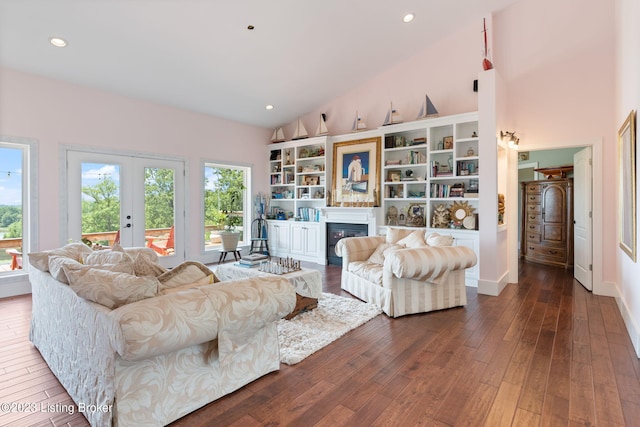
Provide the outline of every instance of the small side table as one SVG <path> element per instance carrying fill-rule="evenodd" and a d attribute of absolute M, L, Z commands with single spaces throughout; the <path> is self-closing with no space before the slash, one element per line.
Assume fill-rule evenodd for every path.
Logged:
<path fill-rule="evenodd" d="M 220 257 L 218 263 L 218 264 L 222 263 L 225 259 L 228 253 L 232 253 L 235 259 L 235 261 L 238 261 L 241 257 L 240 251 L 239 250 L 227 251 L 221 250 Z"/>

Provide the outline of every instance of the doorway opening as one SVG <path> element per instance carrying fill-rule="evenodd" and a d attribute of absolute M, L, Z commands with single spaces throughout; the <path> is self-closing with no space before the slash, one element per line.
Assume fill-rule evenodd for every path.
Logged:
<path fill-rule="evenodd" d="M 571 166 L 575 169 L 568 173 L 567 177 L 573 179 L 572 210 L 572 217 L 567 219 L 572 222 L 566 226 L 571 228 L 570 239 L 574 273 L 574 277 L 588 290 L 593 290 L 593 193 L 592 146 L 575 146 L 577 147 L 532 150 L 518 153 L 518 183 L 547 179 L 544 175 L 534 169 L 564 166 Z M 521 245 L 523 238 L 528 244 L 528 238 L 535 239 L 541 237 L 542 229 L 523 235 L 523 221 L 527 213 L 522 211 L 524 204 L 522 197 L 523 192 L 518 192 L 518 248 L 525 248 Z M 544 218 L 544 207 L 537 217 Z M 542 224 L 538 225 L 535 221 L 531 227 L 545 227 Z M 522 257 L 522 251 L 518 258 Z"/>

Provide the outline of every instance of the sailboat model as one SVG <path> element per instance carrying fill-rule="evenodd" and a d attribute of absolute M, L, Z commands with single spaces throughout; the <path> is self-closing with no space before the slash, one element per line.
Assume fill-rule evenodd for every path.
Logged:
<path fill-rule="evenodd" d="M 326 135 L 329 133 L 327 128 L 326 125 L 326 116 L 323 112 L 320 116 L 320 118 L 319 123 L 316 132 L 316 136 Z"/>
<path fill-rule="evenodd" d="M 303 139 L 308 137 L 308 133 L 306 129 L 300 119 L 301 118 L 298 118 L 296 126 L 292 140 Z"/>
<path fill-rule="evenodd" d="M 353 122 L 352 129 L 351 131 L 354 132 L 362 131 L 367 129 L 365 122 L 363 121 L 358 113 L 358 111 L 356 111 L 356 115 Z"/>
<path fill-rule="evenodd" d="M 438 112 L 437 110 L 428 96 L 429 95 L 425 95 L 425 100 L 421 106 L 418 114 L 417 119 L 422 119 L 430 117 L 438 117 Z"/>
<path fill-rule="evenodd" d="M 489 70 L 493 68 L 493 64 L 491 62 L 488 58 L 489 54 L 488 49 L 487 32 L 486 25 L 486 18 L 483 18 L 483 36 L 484 50 L 483 55 L 484 55 L 482 63 L 484 71 Z"/>
<path fill-rule="evenodd" d="M 278 127 L 280 128 L 275 129 L 273 134 L 271 138 L 271 142 L 276 143 L 285 141 L 284 133 L 282 127 Z"/>
<path fill-rule="evenodd" d="M 383 124 L 383 126 L 400 123 L 402 123 L 402 118 L 395 108 L 393 108 L 393 104 L 391 103 Z"/>

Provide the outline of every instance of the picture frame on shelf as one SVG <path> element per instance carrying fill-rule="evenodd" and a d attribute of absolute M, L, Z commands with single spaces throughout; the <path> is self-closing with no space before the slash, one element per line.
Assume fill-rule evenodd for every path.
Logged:
<path fill-rule="evenodd" d="M 401 171 L 399 170 L 389 170 L 387 173 L 387 181 L 390 182 L 400 182 L 401 180 Z"/>
<path fill-rule="evenodd" d="M 376 190 L 380 175 L 381 153 L 381 137 L 375 137 L 337 143 L 333 144 L 333 183 L 334 187 L 333 198 L 335 204 L 354 201 L 354 197 L 361 200 L 372 201 L 374 206 L 379 206 L 379 191 Z"/>
<path fill-rule="evenodd" d="M 619 217 L 618 226 L 619 246 L 635 263 L 637 250 L 636 237 L 636 190 L 635 186 L 636 176 L 636 111 L 632 110 L 621 127 L 618 132 L 619 178 L 618 176 L 619 198 Z"/>
<path fill-rule="evenodd" d="M 424 227 L 425 225 L 424 210 L 424 206 L 417 204 L 413 204 L 409 206 L 407 213 L 406 226 L 419 227 Z"/>
<path fill-rule="evenodd" d="M 452 149 L 453 149 L 453 136 L 446 136 L 444 137 L 443 138 L 443 149 L 447 150 Z"/>
<path fill-rule="evenodd" d="M 305 179 L 305 185 L 319 185 L 319 177 L 317 176 L 306 176 Z"/>

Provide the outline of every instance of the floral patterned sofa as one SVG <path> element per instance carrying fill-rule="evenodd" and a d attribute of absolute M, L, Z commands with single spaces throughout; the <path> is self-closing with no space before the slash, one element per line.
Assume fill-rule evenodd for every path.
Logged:
<path fill-rule="evenodd" d="M 276 321 L 290 313 L 296 302 L 295 290 L 288 281 L 277 276 L 215 283 L 215 276 L 203 264 L 188 262 L 166 272 L 157 262 L 157 255 L 148 248 L 91 251 L 85 244 L 75 243 L 56 250 L 30 254 L 33 307 L 30 338 L 56 376 L 93 426 L 158 426 L 165 425 L 231 392 L 268 373 L 280 369 Z"/>
<path fill-rule="evenodd" d="M 336 254 L 342 257 L 341 288 L 362 300 L 378 305 L 388 316 L 395 317 L 466 305 L 465 269 L 474 266 L 477 261 L 477 256 L 470 248 L 463 246 L 453 246 L 453 237 L 427 232 L 424 229 L 412 229 L 388 227 L 386 236 L 371 236 L 343 238 L 336 244 Z"/>

